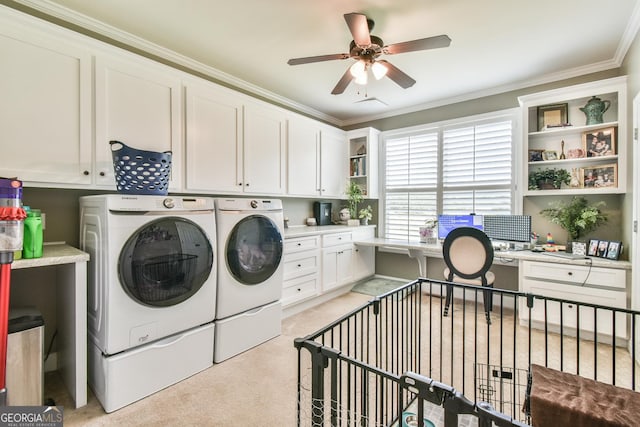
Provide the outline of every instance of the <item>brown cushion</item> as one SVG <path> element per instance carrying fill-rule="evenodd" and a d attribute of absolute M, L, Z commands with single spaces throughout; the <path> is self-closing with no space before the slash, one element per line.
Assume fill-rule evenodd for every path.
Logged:
<path fill-rule="evenodd" d="M 587 426 L 591 427 L 608 426 L 640 426 L 640 393 L 571 374 L 533 364 L 532 369 L 532 385 L 530 397 L 531 420 L 533 427 L 544 427 L 551 426 L 564 427 Z"/>

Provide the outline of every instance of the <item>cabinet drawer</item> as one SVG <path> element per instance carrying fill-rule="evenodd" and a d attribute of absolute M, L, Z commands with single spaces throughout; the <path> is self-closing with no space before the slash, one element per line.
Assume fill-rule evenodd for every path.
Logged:
<path fill-rule="evenodd" d="M 524 283 L 524 291 L 533 294 L 554 298 L 617 308 L 626 308 L 626 293 L 622 291 L 605 290 L 572 285 L 546 282 L 528 278 Z M 562 303 L 562 326 L 576 330 L 579 318 L 580 331 L 594 332 L 596 320 L 599 335 L 612 335 L 613 317 L 611 310 L 595 310 L 590 307 L 578 307 L 574 304 Z M 549 324 L 559 326 L 561 318 L 560 303 L 555 301 L 547 301 L 545 310 L 544 300 L 535 299 L 533 308 L 531 310 L 531 317 L 532 321 L 545 322 L 545 316 Z M 617 337 L 626 337 L 626 315 L 618 312 L 615 324 Z M 528 309 L 521 305 L 522 314 L 520 318 L 528 316 Z"/>
<path fill-rule="evenodd" d="M 353 241 L 365 240 L 370 239 L 375 237 L 375 229 L 372 227 L 357 227 L 350 233 L 352 233 L 352 237 Z"/>
<path fill-rule="evenodd" d="M 284 261 L 284 280 L 287 280 L 309 274 L 316 273 L 319 271 L 320 257 L 320 250 L 313 250 L 311 251 L 306 251 L 285 256 Z"/>
<path fill-rule="evenodd" d="M 314 275 L 304 276 L 293 280 L 285 281 L 283 284 L 282 305 L 285 306 L 294 302 L 315 296 L 317 294 L 319 287 L 319 274 L 312 274 Z"/>
<path fill-rule="evenodd" d="M 523 275 L 526 277 L 550 280 L 561 282 L 599 286 L 626 289 L 626 270 L 565 264 L 554 264 L 532 261 L 525 261 L 523 264 Z"/>
<path fill-rule="evenodd" d="M 285 239 L 284 248 L 284 254 L 294 253 L 307 250 L 316 249 L 320 248 L 320 236 L 316 235 L 316 236 L 301 237 L 297 238 Z"/>
<path fill-rule="evenodd" d="M 322 243 L 323 247 L 329 247 L 352 242 L 352 236 L 351 232 L 342 232 L 344 233 L 327 234 L 322 237 Z"/>

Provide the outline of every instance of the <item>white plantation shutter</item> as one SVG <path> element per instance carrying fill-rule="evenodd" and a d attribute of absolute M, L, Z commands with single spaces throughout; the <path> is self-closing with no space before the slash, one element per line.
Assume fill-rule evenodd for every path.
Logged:
<path fill-rule="evenodd" d="M 503 115 L 474 122 L 464 120 L 464 124 L 449 123 L 445 126 L 433 127 L 407 132 L 385 140 L 384 236 L 391 239 L 418 240 L 418 228 L 425 220 L 438 214 L 511 214 L 513 194 L 513 138 L 515 118 Z"/>
<path fill-rule="evenodd" d="M 492 122 L 443 130 L 443 199 L 442 214 L 511 214 L 512 162 L 512 120 L 503 120 L 498 122 Z"/>
<path fill-rule="evenodd" d="M 412 136 L 387 140 L 385 148 L 385 179 L 386 183 L 385 204 L 385 237 L 395 239 L 407 239 L 418 235 L 418 229 L 424 222 L 427 217 L 436 215 L 437 209 L 438 153 L 438 132 L 428 132 Z"/>

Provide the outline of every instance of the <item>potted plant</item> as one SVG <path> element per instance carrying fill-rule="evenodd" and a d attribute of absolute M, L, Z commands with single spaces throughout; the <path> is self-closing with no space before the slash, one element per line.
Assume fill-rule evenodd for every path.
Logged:
<path fill-rule="evenodd" d="M 359 203 L 363 201 L 364 199 L 361 187 L 355 182 L 350 180 L 345 191 L 347 196 L 348 203 L 348 207 L 351 220 L 348 221 L 348 225 L 357 225 L 359 224 L 357 207 Z M 354 219 L 356 224 L 351 224 Z"/>
<path fill-rule="evenodd" d="M 360 221 L 360 225 L 368 225 L 368 220 L 369 222 L 372 218 L 372 209 L 370 205 L 369 204 L 366 208 L 360 209 L 359 214 Z"/>
<path fill-rule="evenodd" d="M 424 225 L 419 228 L 420 242 L 433 244 L 437 242 L 437 226 L 438 222 L 437 218 L 430 218 L 425 221 Z"/>
<path fill-rule="evenodd" d="M 561 201 L 553 202 L 550 208 L 544 209 L 539 213 L 553 223 L 562 227 L 568 234 L 567 247 L 567 251 L 571 251 L 570 246 L 570 242 L 575 242 L 585 235 L 594 230 L 599 226 L 607 221 L 607 216 L 599 209 L 606 204 L 602 201 L 593 204 L 589 204 L 585 197 L 579 196 L 575 196 L 569 201 Z"/>
<path fill-rule="evenodd" d="M 528 179 L 528 189 L 531 190 L 560 189 L 562 184 L 568 185 L 570 184 L 571 176 L 567 170 L 554 168 L 552 169 L 542 169 L 530 172 Z"/>

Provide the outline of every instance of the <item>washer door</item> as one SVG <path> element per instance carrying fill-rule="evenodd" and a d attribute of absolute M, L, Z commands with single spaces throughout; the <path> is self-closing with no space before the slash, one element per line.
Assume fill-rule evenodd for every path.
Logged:
<path fill-rule="evenodd" d="M 226 253 L 227 267 L 235 279 L 240 283 L 246 285 L 256 285 L 265 281 L 274 274 L 280 263 L 283 252 L 283 238 L 276 224 L 269 218 L 259 215 L 251 215 L 239 221 L 231 232 L 226 244 Z"/>
<path fill-rule="evenodd" d="M 143 305 L 164 307 L 178 304 L 186 300 L 196 293 L 206 281 L 213 268 L 213 249 L 205 232 L 196 224 L 186 219 L 174 217 L 155 219 L 139 229 L 130 236 L 121 251 L 118 262 L 118 271 L 121 285 L 131 298 Z"/>

